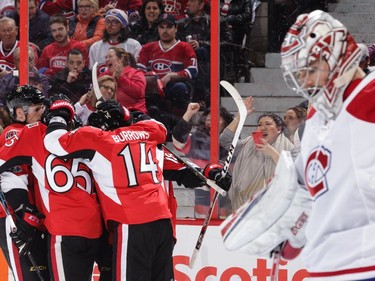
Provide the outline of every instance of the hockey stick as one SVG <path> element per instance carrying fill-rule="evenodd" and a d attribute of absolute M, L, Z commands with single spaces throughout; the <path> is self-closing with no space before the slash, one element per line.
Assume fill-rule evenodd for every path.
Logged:
<path fill-rule="evenodd" d="M 92 84 L 93 90 L 98 101 L 99 101 L 100 98 L 102 98 L 102 96 L 98 82 L 97 75 L 97 68 L 98 62 L 95 62 L 92 68 Z"/>
<path fill-rule="evenodd" d="M 1 206 L 4 211 L 6 215 L 6 220 L 10 226 L 11 232 L 14 233 L 17 231 L 17 228 L 10 213 L 3 191 L 0 190 L 0 202 Z"/>
<path fill-rule="evenodd" d="M 273 263 L 271 271 L 271 277 L 270 281 L 277 281 L 278 279 L 279 266 L 280 262 L 281 254 L 282 244 L 280 244 L 274 249 L 272 253 L 273 259 Z"/>
<path fill-rule="evenodd" d="M 32 265 L 35 269 L 38 276 L 40 280 L 40 281 L 44 281 L 44 279 L 38 266 L 36 262 L 35 261 L 35 260 L 29 250 L 27 253 L 27 255 Z"/>
<path fill-rule="evenodd" d="M 189 170 L 193 172 L 195 176 L 196 176 L 205 183 L 212 188 L 217 192 L 223 196 L 227 195 L 226 194 L 226 191 L 219 187 L 213 180 L 209 179 L 203 175 L 200 171 L 195 168 L 189 163 L 176 154 L 163 144 L 163 147 L 169 152 L 181 163 L 186 166 Z"/>
<path fill-rule="evenodd" d="M 226 158 L 225 162 L 224 167 L 221 174 L 222 178 L 225 177 L 226 173 L 228 172 L 229 168 L 233 155 L 236 146 L 246 118 L 247 114 L 247 110 L 242 98 L 236 89 L 228 82 L 223 80 L 219 82 L 231 96 L 234 100 L 238 108 L 239 118 L 239 122 Z M 191 269 L 193 267 L 200 249 L 206 232 L 208 227 L 209 222 L 212 216 L 215 205 L 219 195 L 218 192 L 215 192 L 209 208 L 209 212 L 203 223 L 202 227 L 195 246 L 193 253 L 191 257 L 189 265 Z"/>

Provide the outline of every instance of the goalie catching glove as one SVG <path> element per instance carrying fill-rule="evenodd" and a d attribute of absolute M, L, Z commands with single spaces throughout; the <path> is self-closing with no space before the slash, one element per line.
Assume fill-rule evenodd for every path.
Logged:
<path fill-rule="evenodd" d="M 204 176 L 208 178 L 209 179 L 214 180 L 219 187 L 226 191 L 230 190 L 232 180 L 232 176 L 230 172 L 228 171 L 224 177 L 222 177 L 223 166 L 219 164 L 215 164 L 211 163 L 212 164 L 207 164 L 203 171 Z"/>
<path fill-rule="evenodd" d="M 15 212 L 16 221 L 16 225 L 17 229 L 15 233 L 11 232 L 10 235 L 14 243 L 20 251 L 20 255 L 25 255 L 29 251 L 31 247 L 38 228 L 42 225 L 42 219 L 46 217 L 39 212 L 35 206 L 26 203 L 20 205 Z"/>

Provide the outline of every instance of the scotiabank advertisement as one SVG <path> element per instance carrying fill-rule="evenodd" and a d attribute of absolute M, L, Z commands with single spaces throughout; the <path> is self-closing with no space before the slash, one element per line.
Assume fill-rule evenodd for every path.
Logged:
<path fill-rule="evenodd" d="M 220 233 L 220 229 L 218 225 L 210 225 L 208 228 L 194 266 L 193 269 L 189 267 L 190 258 L 195 247 L 201 228 L 201 224 L 196 225 L 186 224 L 179 224 L 177 227 L 177 234 L 178 240 L 174 250 L 175 281 L 270 281 L 270 277 L 273 260 L 266 257 L 255 257 L 236 251 L 229 251 L 225 250 Z M 296 281 L 307 280 L 307 273 L 301 260 L 298 258 L 290 262 L 281 261 L 279 268 L 278 281 Z M 8 272 L 5 260 L 0 257 L 0 280 L 13 280 L 7 278 Z M 96 267 L 94 270 L 93 281 L 99 281 L 99 273 Z"/>
<path fill-rule="evenodd" d="M 177 232 L 178 240 L 174 252 L 175 274 L 175 281 L 269 281 L 270 277 L 273 259 L 265 257 L 255 257 L 236 251 L 229 251 L 225 250 L 220 233 L 220 226 L 209 226 L 208 228 L 194 266 L 193 268 L 189 268 L 189 262 L 197 241 L 201 229 L 201 225 L 177 225 Z M 296 281 L 307 280 L 307 273 L 300 258 L 288 262 L 282 260 L 279 267 L 278 281 Z"/>

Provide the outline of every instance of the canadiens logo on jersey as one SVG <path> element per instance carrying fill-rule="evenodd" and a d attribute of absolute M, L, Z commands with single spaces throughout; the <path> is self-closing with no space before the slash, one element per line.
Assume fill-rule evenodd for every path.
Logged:
<path fill-rule="evenodd" d="M 172 63 L 170 60 L 162 59 L 155 59 L 151 64 L 151 68 L 155 73 L 163 75 L 172 71 Z"/>
<path fill-rule="evenodd" d="M 331 152 L 323 147 L 319 147 L 314 149 L 310 155 L 307 161 L 305 169 L 305 179 L 307 187 L 312 197 L 316 198 L 324 193 L 328 190 L 327 180 L 326 178 L 327 174 L 330 169 L 331 159 Z"/>

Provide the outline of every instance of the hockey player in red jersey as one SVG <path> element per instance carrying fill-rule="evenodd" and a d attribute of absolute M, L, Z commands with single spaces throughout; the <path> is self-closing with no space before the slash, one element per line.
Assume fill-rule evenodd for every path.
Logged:
<path fill-rule="evenodd" d="M 311 210 L 306 209 L 308 202 L 302 205 L 300 200 L 294 200 L 288 210 L 292 209 L 301 204 L 294 220 L 287 220 L 287 212 L 280 217 L 273 226 L 245 246 L 254 250 L 262 242 L 263 247 L 269 247 L 272 242 L 271 237 L 280 237 L 284 240 L 295 241 L 297 237 L 301 241 L 307 241 L 301 253 L 310 276 L 314 280 L 375 280 L 375 241 L 373 237 L 375 230 L 375 195 L 374 190 L 375 160 L 375 148 L 372 134 L 375 130 L 375 73 L 367 75 L 359 68 L 361 53 L 355 41 L 344 25 L 327 13 L 317 10 L 307 14 L 300 15 L 287 33 L 281 48 L 282 68 L 284 78 L 290 88 L 308 100 L 312 105 L 302 138 L 300 156 L 295 160 L 301 181 L 305 184 L 310 196 Z M 305 236 L 300 233 L 305 224 Z"/>
<path fill-rule="evenodd" d="M 21 280 L 40 280 L 28 256 L 29 251 L 34 259 L 43 277 L 48 279 L 49 275 L 47 260 L 47 242 L 43 231 L 42 222 L 43 215 L 40 212 L 38 201 L 35 195 L 35 191 L 38 187 L 34 180 L 28 165 L 19 165 L 25 163 L 17 163 L 1 174 L 1 191 L 5 196 L 7 206 L 13 214 L 17 229 L 16 233 L 11 233 L 10 226 L 5 219 L 4 211 L 0 207 L 0 246 L 12 271 L 13 276 L 16 281 Z M 22 86 L 16 88 L 7 94 L 6 103 L 13 123 L 5 128 L 0 137 L 0 147 L 6 148 L 12 145 L 19 137 L 20 133 L 24 126 L 40 120 L 44 111 L 44 95 L 36 88 L 29 86 Z M 30 144 L 28 143 L 22 148 L 25 148 Z"/>
<path fill-rule="evenodd" d="M 63 280 L 87 280 L 91 278 L 94 261 L 98 259 L 98 254 L 101 241 L 102 229 L 102 220 L 101 213 L 95 190 L 95 185 L 90 171 L 82 159 L 61 159 L 51 154 L 44 148 L 43 141 L 47 128 L 44 124 L 37 122 L 25 126 L 16 135 L 10 134 L 5 144 L 0 150 L 0 172 L 17 165 L 26 163 L 30 165 L 32 172 L 36 179 L 38 188 L 36 192 L 37 205 L 45 217 L 44 224 L 48 232 L 48 253 L 51 276 L 54 281 Z M 100 280 L 111 281 L 110 273 L 106 280 L 102 275 Z M 46 281 L 50 279 L 49 275 L 44 277 Z M 58 100 L 61 100 L 61 96 L 57 95 Z M 47 251 L 43 255 L 47 258 Z M 55 95 L 52 100 L 56 99 Z"/>
<path fill-rule="evenodd" d="M 71 133 L 65 134 L 65 124 L 72 116 L 72 110 L 68 112 L 69 105 L 58 104 L 54 107 L 56 116 L 52 117 L 45 140 L 46 148 L 61 156 L 67 157 L 72 156 L 77 157 L 84 156 L 90 160 L 89 166 L 92 170 L 100 191 L 99 195 L 107 227 L 114 231 L 114 247 L 113 280 L 133 280 L 141 275 L 141 280 L 173 280 L 172 252 L 174 241 L 170 219 L 172 215 L 168 207 L 168 197 L 163 185 L 163 179 L 160 164 L 162 160 L 157 145 L 165 142 L 166 130 L 162 124 L 152 120 L 138 118 L 138 122 L 129 126 L 121 127 L 129 123 L 130 115 L 126 109 L 122 109 L 118 102 L 108 101 L 98 106 L 98 110 L 104 111 L 105 122 L 99 121 L 103 129 L 115 129 L 107 132 L 91 127 L 81 128 Z M 102 118 L 103 115 L 93 114 L 89 119 L 89 123 L 93 123 L 93 118 Z M 158 248 L 156 252 L 151 248 Z"/>

